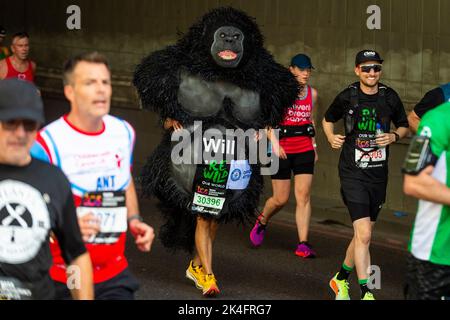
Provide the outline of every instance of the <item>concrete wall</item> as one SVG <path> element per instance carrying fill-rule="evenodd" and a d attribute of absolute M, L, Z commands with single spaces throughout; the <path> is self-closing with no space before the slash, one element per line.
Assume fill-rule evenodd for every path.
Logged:
<path fill-rule="evenodd" d="M 450 14 L 450 1 L 444 0 L 245 0 L 238 1 L 208 0 L 128 0 L 42 0 L 38 1 L 26 0 L 5 1 L 0 0 L 0 22 L 11 31 L 26 29 L 32 34 L 32 57 L 37 61 L 39 69 L 38 82 L 45 94 L 57 94 L 61 92 L 59 69 L 65 58 L 74 53 L 94 49 L 104 53 L 111 59 L 114 75 L 114 113 L 128 119 L 136 128 L 138 132 L 136 167 L 140 167 L 159 139 L 160 132 L 155 125 L 157 121 L 154 115 L 140 110 L 134 91 L 129 85 L 133 68 L 145 54 L 175 42 L 179 31 L 186 31 L 193 21 L 211 8 L 222 5 L 230 5 L 243 9 L 256 18 L 266 37 L 266 45 L 281 63 L 287 64 L 292 55 L 299 52 L 306 52 L 311 56 L 316 67 L 312 81 L 319 91 L 320 97 L 318 112 L 319 119 L 338 92 L 354 81 L 353 64 L 355 53 L 364 48 L 377 49 L 385 59 L 383 82 L 393 87 L 401 96 L 409 111 L 425 92 L 441 83 L 450 81 L 450 28 L 446 22 Z M 339 198 L 337 167 L 338 153 L 331 151 L 319 129 L 320 162 L 313 191 L 316 196 Z M 393 147 L 392 153 L 388 205 L 391 210 L 414 211 L 415 201 L 403 196 L 401 190 L 401 177 L 399 168 L 407 147 L 407 141 Z M 82 30 L 69 32 L 66 27 L 66 8 L 72 4 L 80 5 L 82 12 Z M 367 30 L 367 7 L 374 4 L 381 6 L 382 18 L 381 30 Z"/>

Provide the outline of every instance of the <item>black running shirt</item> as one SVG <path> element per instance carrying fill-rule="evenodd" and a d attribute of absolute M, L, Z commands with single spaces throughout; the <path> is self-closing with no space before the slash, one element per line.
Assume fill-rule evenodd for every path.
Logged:
<path fill-rule="evenodd" d="M 355 119 L 353 133 L 346 137 L 341 154 L 339 164 L 339 173 L 341 178 L 347 178 L 376 183 L 383 183 L 387 182 L 388 168 L 389 146 L 382 150 L 378 150 L 375 141 L 377 123 L 381 125 L 383 132 L 391 132 L 391 122 L 397 127 L 409 127 L 405 110 L 403 104 L 398 95 L 394 90 L 388 87 L 385 91 L 384 106 L 377 94 L 373 95 L 367 95 L 359 89 L 359 83 L 354 83 L 358 88 L 359 107 L 357 109 Z M 325 114 L 325 121 L 334 123 L 342 119 L 346 110 L 351 105 L 351 90 L 348 88 L 337 96 Z"/>
<path fill-rule="evenodd" d="M 54 295 L 53 283 L 49 276 L 49 270 L 52 263 L 52 259 L 49 248 L 50 231 L 54 232 L 62 248 L 62 254 L 67 264 L 86 252 L 81 236 L 69 182 L 59 169 L 43 162 L 33 159 L 30 164 L 24 167 L 9 166 L 0 164 L 0 299 L 53 299 Z"/>

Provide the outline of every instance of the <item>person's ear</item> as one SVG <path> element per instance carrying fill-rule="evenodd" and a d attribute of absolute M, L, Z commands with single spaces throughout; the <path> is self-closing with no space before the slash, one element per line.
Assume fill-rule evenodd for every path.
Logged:
<path fill-rule="evenodd" d="M 68 101 L 73 102 L 74 98 L 74 93 L 73 86 L 69 84 L 64 86 L 64 94 Z"/>

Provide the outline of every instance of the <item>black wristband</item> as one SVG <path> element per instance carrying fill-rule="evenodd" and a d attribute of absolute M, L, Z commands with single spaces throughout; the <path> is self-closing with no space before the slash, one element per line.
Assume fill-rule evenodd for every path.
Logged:
<path fill-rule="evenodd" d="M 128 216 L 127 222 L 130 223 L 132 221 L 137 219 L 138 220 L 141 222 L 143 222 L 143 220 L 142 216 L 138 215 L 140 214 L 136 214 L 134 215 L 133 215 L 129 217 Z"/>
<path fill-rule="evenodd" d="M 400 137 L 398 133 L 396 132 L 392 132 L 395 136 L 395 142 L 398 142 L 400 139 Z"/>

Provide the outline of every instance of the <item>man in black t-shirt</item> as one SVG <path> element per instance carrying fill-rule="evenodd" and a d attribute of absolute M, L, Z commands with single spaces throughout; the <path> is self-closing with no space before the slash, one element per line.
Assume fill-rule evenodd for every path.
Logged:
<path fill-rule="evenodd" d="M 44 123 L 43 106 L 36 87 L 30 83 L 16 79 L 0 81 L 0 300 L 28 300 L 32 299 L 45 300 L 54 298 L 55 290 L 54 285 L 49 276 L 49 271 L 52 261 L 49 246 L 50 231 L 54 233 L 61 245 L 63 258 L 70 267 L 70 286 L 74 299 L 93 299 L 92 271 L 91 262 L 81 237 L 69 182 L 59 169 L 30 157 L 30 149 L 34 142 L 40 124 Z"/>
<path fill-rule="evenodd" d="M 415 107 L 413 111 L 408 115 L 408 118 L 410 129 L 415 135 L 421 119 L 425 113 L 432 109 L 446 102 L 450 102 L 450 81 L 449 83 L 433 89 L 427 92 L 419 103 Z"/>
<path fill-rule="evenodd" d="M 357 54 L 355 72 L 359 78 L 359 82 L 353 84 L 337 96 L 327 111 L 323 123 L 324 131 L 333 149 L 342 149 L 339 164 L 339 173 L 341 184 L 341 194 L 350 214 L 354 229 L 354 236 L 347 250 L 345 260 L 339 273 L 330 281 L 330 285 L 336 295 L 336 300 L 348 300 L 348 277 L 355 266 L 361 289 L 361 300 L 373 300 L 374 298 L 367 285 L 369 274 L 370 260 L 369 247 L 372 230 L 385 199 L 388 176 L 388 169 L 389 145 L 404 137 L 408 132 L 408 123 L 404 107 L 397 93 L 392 89 L 379 82 L 381 75 L 383 61 L 378 53 L 372 50 L 363 50 Z M 334 134 L 334 122 L 344 119 L 345 135 Z M 390 132 L 391 122 L 395 125 L 396 131 Z"/>

